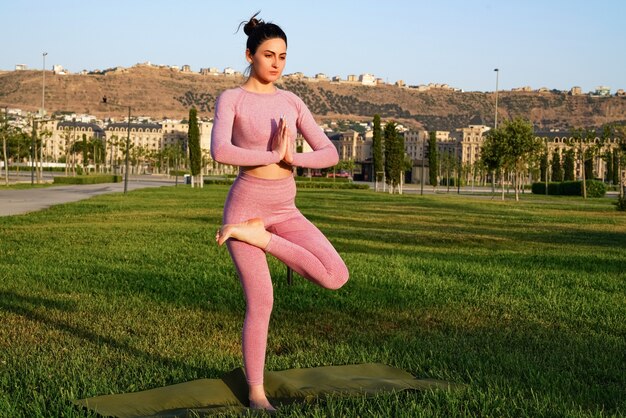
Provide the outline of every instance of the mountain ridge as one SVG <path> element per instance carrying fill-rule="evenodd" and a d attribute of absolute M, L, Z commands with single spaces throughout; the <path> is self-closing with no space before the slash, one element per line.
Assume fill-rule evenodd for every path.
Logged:
<path fill-rule="evenodd" d="M 47 112 L 71 112 L 91 114 L 98 117 L 125 115 L 130 105 L 133 115 L 158 119 L 187 117 L 190 106 L 197 107 L 199 117 L 210 118 L 213 114 L 215 102 L 221 91 L 243 84 L 243 77 L 186 73 L 167 68 L 137 66 L 125 69 L 96 74 L 81 75 L 77 74 L 61 75 L 46 72 L 45 104 Z M 303 81 L 285 77 L 276 83 L 278 87 L 292 91 L 303 99 L 318 121 L 345 119 L 370 121 L 376 112 L 384 119 L 392 119 L 409 127 L 448 131 L 467 126 L 472 118 L 479 116 L 489 125 L 493 125 L 495 113 L 495 93 L 467 92 L 439 89 L 420 91 L 389 85 L 371 86 L 323 81 Z M 561 92 L 542 92 L 500 91 L 498 95 L 498 121 L 518 116 L 531 120 L 537 130 L 568 129 L 575 127 L 599 127 L 608 123 L 626 123 L 626 96 L 594 97 L 586 95 L 571 95 Z M 41 70 L 0 72 L 0 105 L 34 111 L 41 107 L 42 81 Z M 108 102 L 119 106 L 102 104 L 102 96 L 108 97 Z"/>

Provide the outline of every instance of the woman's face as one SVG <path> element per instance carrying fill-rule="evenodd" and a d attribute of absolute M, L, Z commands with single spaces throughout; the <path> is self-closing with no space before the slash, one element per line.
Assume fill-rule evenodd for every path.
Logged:
<path fill-rule="evenodd" d="M 260 44 L 253 56 L 248 48 L 246 52 L 247 61 L 252 64 L 252 70 L 251 75 L 258 79 L 264 83 L 272 83 L 280 78 L 286 63 L 286 44 L 284 40 L 280 38 L 269 39 Z"/>

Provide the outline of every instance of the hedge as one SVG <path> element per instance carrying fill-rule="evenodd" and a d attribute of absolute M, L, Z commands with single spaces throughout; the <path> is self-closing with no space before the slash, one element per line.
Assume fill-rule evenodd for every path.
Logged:
<path fill-rule="evenodd" d="M 303 189 L 369 189 L 369 186 L 366 184 L 357 184 L 349 182 L 336 182 L 338 183 L 328 182 L 310 181 L 296 181 L 297 187 Z M 205 179 L 203 184 L 210 185 L 232 185 L 233 181 L 224 179 Z"/>
<path fill-rule="evenodd" d="M 191 174 L 189 170 L 170 170 L 168 174 L 170 176 L 171 176 L 175 177 L 176 175 L 181 176 L 183 176 L 187 174 Z"/>
<path fill-rule="evenodd" d="M 117 183 L 122 181 L 122 175 L 94 175 L 90 176 L 54 176 L 54 184 L 89 184 L 112 183 Z"/>
<path fill-rule="evenodd" d="M 548 195 L 554 195 L 577 196 L 582 196 L 582 181 L 567 181 L 563 182 L 554 182 L 548 183 Z M 596 180 L 587 180 L 586 185 L 587 197 L 603 197 L 606 193 L 606 186 L 603 182 Z M 532 183 L 532 194 L 545 194 L 545 182 Z"/>

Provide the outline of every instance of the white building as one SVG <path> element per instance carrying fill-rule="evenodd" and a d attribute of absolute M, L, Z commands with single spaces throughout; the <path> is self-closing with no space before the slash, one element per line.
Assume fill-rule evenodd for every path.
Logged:
<path fill-rule="evenodd" d="M 372 86 L 376 85 L 376 78 L 374 75 L 367 73 L 359 75 L 359 81 L 362 83 L 360 84 Z"/>

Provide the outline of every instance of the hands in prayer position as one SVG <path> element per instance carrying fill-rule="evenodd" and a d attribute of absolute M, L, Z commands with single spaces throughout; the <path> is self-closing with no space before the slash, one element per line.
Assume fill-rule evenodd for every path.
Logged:
<path fill-rule="evenodd" d="M 288 127 L 284 114 L 283 116 L 282 114 L 277 129 L 272 138 L 272 149 L 278 152 L 281 158 L 281 161 L 291 165 L 293 162 L 293 144 L 291 140 L 290 142 Z"/>

